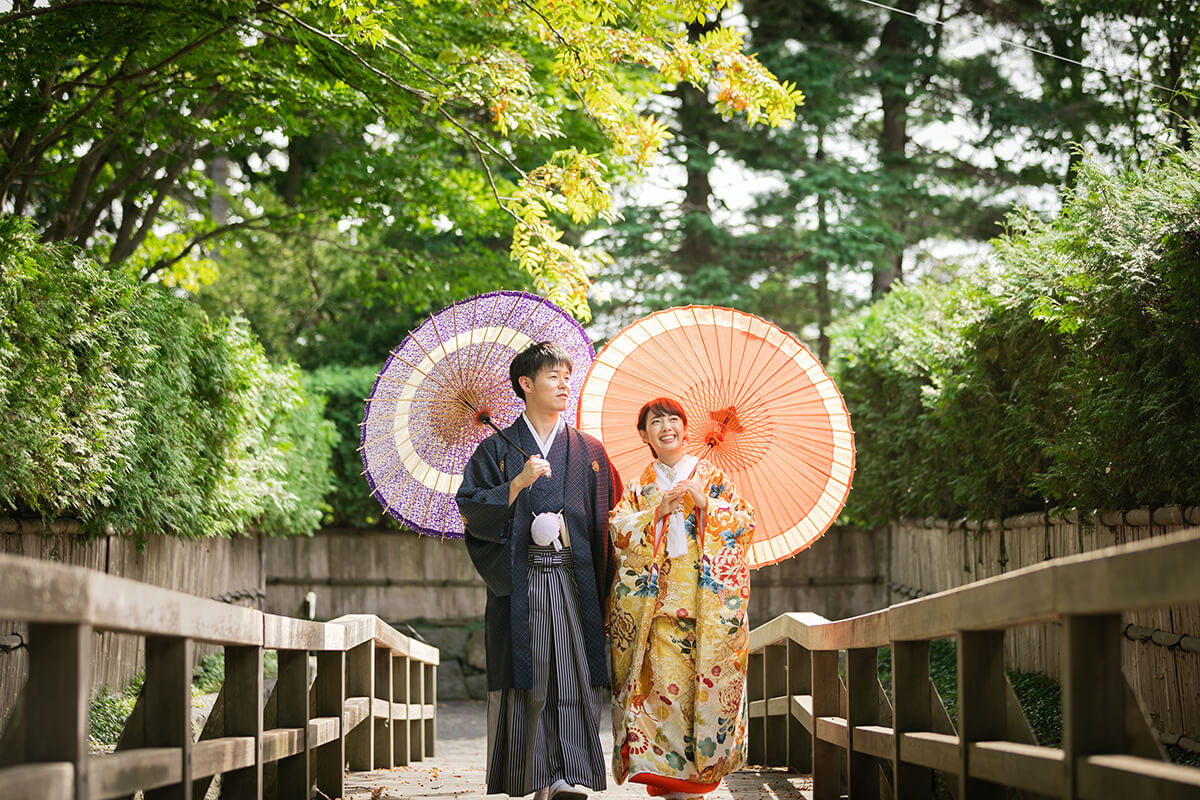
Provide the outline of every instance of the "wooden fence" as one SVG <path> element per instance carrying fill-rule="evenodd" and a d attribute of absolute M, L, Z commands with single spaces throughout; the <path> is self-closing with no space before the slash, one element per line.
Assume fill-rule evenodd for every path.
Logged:
<path fill-rule="evenodd" d="M 1078 798 L 1195 798 L 1200 796 L 1200 769 L 1166 763 L 1121 669 L 1121 614 L 1124 610 L 1200 602 L 1200 528 L 1086 554 L 1061 558 L 849 619 L 832 622 L 813 614 L 785 614 L 752 631 L 748 686 L 752 761 L 812 773 L 816 800 L 847 795 L 852 798 L 927 798 L 932 796 L 936 771 L 956 798 L 1004 798 L 1006 786 L 1043 796 Z M 1062 623 L 1061 656 L 1063 747 L 1038 746 L 1005 675 L 1003 654 L 1005 629 L 1057 620 Z M 929 641 L 951 637 L 957 639 L 957 722 L 952 724 L 930 678 Z M 890 698 L 879 682 L 877 652 L 885 646 L 891 650 L 892 682 Z M 839 676 L 839 658 L 845 652 L 845 680 Z"/>
<path fill-rule="evenodd" d="M 221 775 L 223 798 L 308 798 L 313 784 L 330 799 L 344 796 L 344 767 L 362 770 L 406 764 L 434 754 L 437 650 L 400 634 L 373 616 L 355 615 L 321 623 L 268 614 L 85 569 L 0 554 L 0 617 L 28 622 L 29 677 L 20 703 L 0 736 L 0 783 L 4 797 L 86 800 L 127 797 L 140 789 L 150 798 L 203 798 L 212 776 Z M 89 681 L 93 635 L 105 630 L 145 637 L 146 668 L 145 687 L 116 752 L 106 756 L 89 754 Z M 199 741 L 193 741 L 191 692 L 194 646 L 200 641 L 225 647 L 225 679 L 219 702 L 221 725 L 207 725 Z M 265 696 L 263 650 L 278 650 L 278 678 L 271 696 Z M 275 719 L 271 728 L 264 726 L 266 708 Z M 313 677 L 309 653 L 315 653 L 316 669 Z"/>

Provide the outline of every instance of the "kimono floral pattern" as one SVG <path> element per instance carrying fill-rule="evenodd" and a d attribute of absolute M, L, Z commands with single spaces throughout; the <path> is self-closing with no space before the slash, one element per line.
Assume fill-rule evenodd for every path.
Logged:
<path fill-rule="evenodd" d="M 702 523 L 690 496 L 685 503 L 688 552 L 668 559 L 664 541 L 655 553 L 654 510 L 661 500 L 652 463 L 635 482 L 627 486 L 619 504 L 610 512 L 610 529 L 616 552 L 616 577 L 610 597 L 609 618 L 612 664 L 614 745 L 613 772 L 619 784 L 631 775 L 644 772 L 702 783 L 714 783 L 744 765 L 746 732 L 745 680 L 748 657 L 749 548 L 754 527 L 753 512 L 718 468 L 702 459 L 693 476 L 705 484 L 710 501 Z"/>

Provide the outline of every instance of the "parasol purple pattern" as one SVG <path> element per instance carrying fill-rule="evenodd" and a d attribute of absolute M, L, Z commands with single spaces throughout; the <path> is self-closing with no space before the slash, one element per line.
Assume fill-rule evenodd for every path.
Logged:
<path fill-rule="evenodd" d="M 560 344 L 573 359 L 573 374 L 580 377 L 572 386 L 564 420 L 574 425 L 580 387 L 594 358 L 594 349 L 582 326 L 563 309 L 536 294 L 500 290 L 459 301 L 430 316 L 393 351 L 375 381 L 360 426 L 360 453 L 371 492 L 390 516 L 419 533 L 447 538 L 463 538 L 463 522 L 454 500 L 465 465 L 479 443 L 494 431 L 480 419 L 486 413 L 501 430 L 512 424 L 525 408 L 511 388 L 508 369 L 513 357 L 531 343 L 547 340 Z"/>

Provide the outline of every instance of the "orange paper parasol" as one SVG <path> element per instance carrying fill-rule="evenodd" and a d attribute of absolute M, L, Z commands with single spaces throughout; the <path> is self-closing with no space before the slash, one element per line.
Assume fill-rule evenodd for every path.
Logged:
<path fill-rule="evenodd" d="M 598 355 L 584 383 L 579 402 L 578 427 L 602 440 L 614 465 L 625 478 L 639 474 L 651 456 L 636 430 L 638 410 L 649 400 L 659 396 L 675 397 L 688 413 L 688 452 L 709 459 L 727 474 L 756 511 L 757 526 L 750 554 L 752 568 L 773 564 L 808 547 L 828 529 L 844 506 L 854 468 L 853 436 L 845 403 L 833 382 L 810 351 L 794 337 L 759 317 L 727 308 L 690 306 L 660 311 L 643 318 L 618 333 Z"/>

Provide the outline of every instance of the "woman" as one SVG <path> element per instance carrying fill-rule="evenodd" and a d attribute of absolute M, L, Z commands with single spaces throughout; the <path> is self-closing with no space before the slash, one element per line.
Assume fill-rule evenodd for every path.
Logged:
<path fill-rule="evenodd" d="M 716 466 L 684 453 L 688 418 L 679 403 L 667 397 L 647 402 L 638 415 L 638 432 L 655 457 L 637 480 L 628 485 L 609 518 L 618 569 L 609 605 L 613 673 L 614 775 L 619 784 L 629 779 L 646 784 L 651 795 L 694 796 L 716 788 L 722 777 L 744 765 L 746 712 L 743 692 L 748 658 L 749 548 L 754 527 L 753 512 Z"/>

